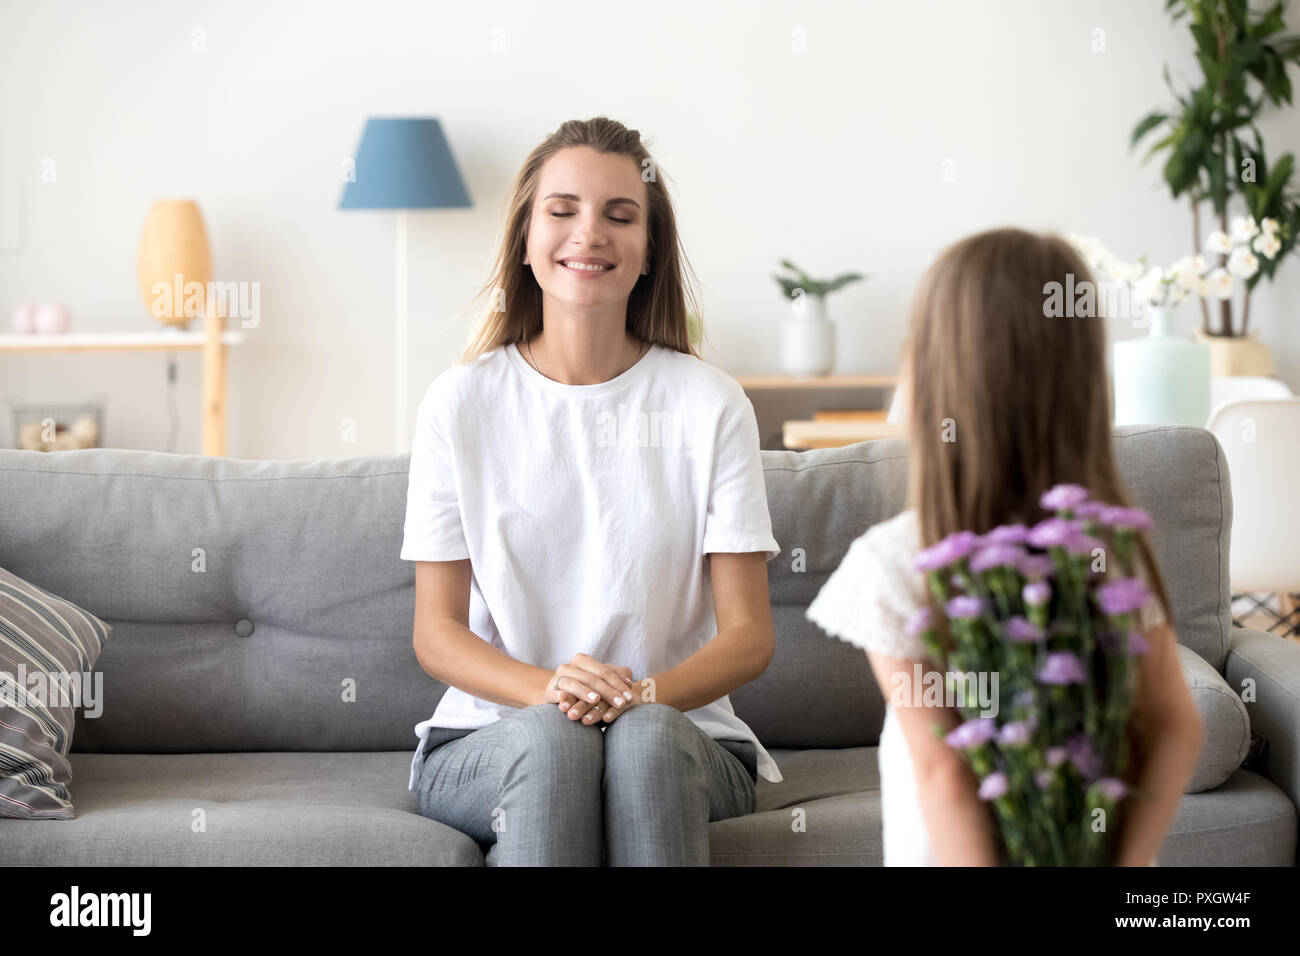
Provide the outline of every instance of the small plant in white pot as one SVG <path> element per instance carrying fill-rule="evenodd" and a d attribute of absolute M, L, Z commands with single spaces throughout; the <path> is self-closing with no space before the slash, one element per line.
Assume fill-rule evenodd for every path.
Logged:
<path fill-rule="evenodd" d="M 791 304 L 791 316 L 782 322 L 782 367 L 788 373 L 799 376 L 820 376 L 829 374 L 834 365 L 834 327 L 826 312 L 825 297 L 854 281 L 864 280 L 864 276 L 858 273 L 846 273 L 829 280 L 813 279 L 787 259 L 780 262 L 790 276 L 773 275 Z"/>

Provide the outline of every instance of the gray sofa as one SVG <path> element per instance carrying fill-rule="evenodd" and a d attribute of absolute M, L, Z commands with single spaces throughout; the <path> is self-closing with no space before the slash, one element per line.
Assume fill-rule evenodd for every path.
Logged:
<path fill-rule="evenodd" d="M 413 565 L 398 559 L 407 484 L 406 455 L 311 461 L 249 461 L 110 449 L 52 453 L 0 450 L 0 566 L 103 617 L 113 628 L 97 666 L 104 676 L 104 711 L 95 720 L 79 715 L 72 747 L 74 820 L 0 822 L 0 861 L 11 864 L 66 865 L 307 864 L 492 865 L 471 838 L 419 815 L 406 785 L 416 722 L 429 716 L 444 688 L 421 671 L 412 652 Z M 774 532 L 784 552 L 768 564 L 777 646 L 769 671 L 731 696 L 737 710 L 769 748 L 786 778 L 778 785 L 759 780 L 756 814 L 711 824 L 711 852 L 714 865 L 878 865 L 882 862 L 876 746 L 884 708 L 863 655 L 804 620 L 804 609 L 857 535 L 903 507 L 907 444 L 890 439 L 821 452 L 762 452 Z M 1214 790 L 1185 796 L 1159 857 L 1163 865 L 1295 865 L 1300 771 L 1300 647 L 1271 635 L 1231 629 L 1227 572 L 1231 501 L 1223 452 L 1209 433 L 1197 428 L 1142 426 L 1116 431 L 1120 466 L 1136 497 L 1156 518 L 1155 541 L 1172 590 L 1179 640 L 1237 687 L 1249 676 L 1259 688 L 1248 713 L 1258 738 L 1251 761 Z M 804 553 L 806 570 L 793 569 L 794 550 Z"/>

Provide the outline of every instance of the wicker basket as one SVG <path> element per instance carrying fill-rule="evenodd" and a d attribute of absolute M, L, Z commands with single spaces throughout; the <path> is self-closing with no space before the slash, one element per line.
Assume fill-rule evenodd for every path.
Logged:
<path fill-rule="evenodd" d="M 103 442 L 106 396 L 95 396 L 96 401 L 77 403 L 25 403 L 12 397 L 7 400 L 12 412 L 14 447 L 22 450 L 57 451 L 104 447 Z"/>

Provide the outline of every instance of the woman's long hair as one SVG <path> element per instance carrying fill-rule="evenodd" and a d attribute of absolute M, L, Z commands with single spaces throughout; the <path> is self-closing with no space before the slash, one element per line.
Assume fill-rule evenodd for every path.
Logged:
<path fill-rule="evenodd" d="M 1022 522 L 1029 526 L 1051 515 L 1038 504 L 1041 494 L 1057 483 L 1076 483 L 1088 489 L 1096 500 L 1129 506 L 1132 500 L 1116 468 L 1112 443 L 1110 401 L 1104 362 L 1106 339 L 1103 317 L 1049 317 L 1044 306 L 1051 282 L 1068 289 L 1067 276 L 1073 274 L 1075 287 L 1093 281 L 1085 262 L 1063 238 L 1004 227 L 967 237 L 945 249 L 925 274 L 913 301 L 904 363 L 911 390 L 909 436 L 913 447 L 907 500 L 917 511 L 921 548 L 965 528 L 982 535 L 1001 523 Z M 1146 532 L 1138 533 L 1140 566 L 1171 627 L 1173 618 L 1166 588 Z"/>
<path fill-rule="evenodd" d="M 566 121 L 529 153 L 506 196 L 503 240 L 490 275 L 473 300 L 488 298 L 459 363 L 468 364 L 482 354 L 501 345 L 526 342 L 542 329 L 542 292 L 530 267 L 524 264 L 528 230 L 543 164 L 560 149 L 586 146 L 603 153 L 628 156 L 642 172 L 648 199 L 647 244 L 650 272 L 639 277 L 628 298 L 626 330 L 639 339 L 699 357 L 689 340 L 687 312 L 699 313 L 696 296 L 685 275 L 690 266 L 680 243 L 672 203 L 664 181 L 665 175 L 644 146 L 638 132 L 603 116 L 584 121 Z"/>

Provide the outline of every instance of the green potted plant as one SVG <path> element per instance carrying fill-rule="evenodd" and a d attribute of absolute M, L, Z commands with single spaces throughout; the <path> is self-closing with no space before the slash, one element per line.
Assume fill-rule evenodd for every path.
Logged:
<path fill-rule="evenodd" d="M 785 298 L 791 302 L 791 316 L 782 322 L 782 367 L 790 374 L 801 376 L 819 376 L 828 374 L 834 366 L 834 327 L 826 312 L 825 297 L 854 281 L 864 280 L 864 276 L 858 273 L 846 273 L 827 280 L 813 279 L 790 261 L 784 259 L 779 262 L 789 274 L 772 276 L 781 287 Z"/>
<path fill-rule="evenodd" d="M 1245 0 L 1166 0 L 1175 22 L 1187 17 L 1202 75 L 1200 84 L 1180 94 L 1165 67 L 1164 75 L 1177 106 L 1145 116 L 1132 131 L 1130 150 L 1154 131 L 1163 134 L 1150 148 L 1142 162 L 1159 153 L 1167 154 L 1162 175 L 1174 198 L 1187 197 L 1192 213 L 1193 247 L 1212 263 L 1207 282 L 1198 289 L 1202 321 L 1196 338 L 1211 344 L 1213 375 L 1270 375 L 1274 367 L 1266 346 L 1248 337 L 1251 292 L 1262 278 L 1271 281 L 1283 259 L 1295 249 L 1300 225 L 1300 201 L 1291 186 L 1295 158 L 1287 152 L 1270 165 L 1255 121 L 1266 105 L 1291 105 L 1292 91 L 1287 66 L 1300 63 L 1300 35 L 1283 35 L 1285 0 L 1252 15 Z M 1219 226 L 1206 236 L 1201 231 L 1201 205 L 1208 201 Z M 1240 322 L 1234 320 L 1233 297 L 1241 290 Z M 1207 295 L 1218 301 L 1214 320 Z M 1230 207 L 1243 211 L 1229 221 Z"/>

